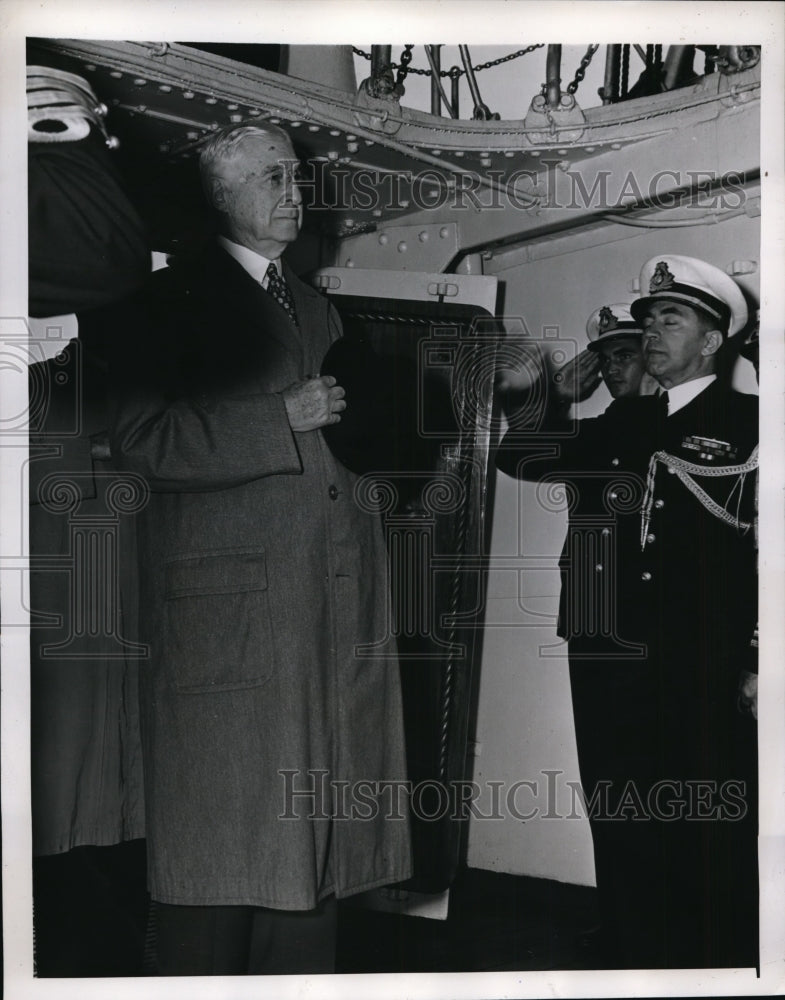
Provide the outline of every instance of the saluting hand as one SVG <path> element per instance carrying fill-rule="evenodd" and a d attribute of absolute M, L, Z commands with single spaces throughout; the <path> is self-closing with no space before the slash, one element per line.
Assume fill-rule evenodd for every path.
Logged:
<path fill-rule="evenodd" d="M 340 414 L 346 407 L 345 390 L 337 384 L 335 377 L 328 375 L 301 380 L 291 385 L 282 393 L 290 425 L 293 431 L 310 431 L 329 424 L 334 424 L 340 421 Z"/>
<path fill-rule="evenodd" d="M 588 398 L 596 389 L 601 382 L 600 367 L 600 359 L 597 353 L 587 350 L 583 350 L 572 360 L 568 362 L 555 372 L 552 378 L 552 388 L 556 399 L 559 403 L 566 404 L 581 402 Z"/>
<path fill-rule="evenodd" d="M 513 343 L 513 345 L 505 344 L 495 374 L 495 390 L 503 396 L 508 393 L 529 393 L 544 375 L 544 364 L 541 349 L 536 342 L 521 344 Z"/>

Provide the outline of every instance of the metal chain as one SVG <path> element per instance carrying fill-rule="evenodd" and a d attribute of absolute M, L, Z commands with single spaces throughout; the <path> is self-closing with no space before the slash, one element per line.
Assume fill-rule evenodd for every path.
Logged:
<path fill-rule="evenodd" d="M 411 44 L 405 44 L 404 49 L 401 54 L 400 61 L 400 66 L 393 67 L 398 69 L 395 83 L 396 87 L 402 86 L 409 71 L 409 66 L 412 58 L 411 51 L 415 45 Z"/>
<path fill-rule="evenodd" d="M 544 46 L 544 43 L 532 45 L 499 58 L 474 67 L 474 73 L 494 67 L 518 58 Z M 405 73 L 428 77 L 433 75 L 431 69 L 423 69 L 410 66 L 411 56 L 410 51 L 413 46 L 406 45 L 401 57 L 401 63 L 405 65 Z M 465 74 L 465 70 L 454 66 L 451 70 L 441 70 L 439 75 L 444 78 L 449 77 L 459 77 Z M 367 60 L 371 60 L 371 54 L 353 45 L 352 49 L 355 54 Z M 391 62 L 390 69 L 399 69 L 399 64 Z M 405 59 L 408 54 L 409 60 Z"/>
<path fill-rule="evenodd" d="M 619 92 L 620 98 L 626 98 L 629 90 L 629 75 L 630 47 L 629 43 L 622 45 L 622 55 L 621 76 Z"/>
<path fill-rule="evenodd" d="M 588 47 L 585 54 L 582 58 L 573 80 L 567 87 L 567 93 L 574 95 L 585 76 L 586 71 L 595 53 L 599 47 L 599 44 L 593 44 Z"/>
<path fill-rule="evenodd" d="M 539 48 L 544 47 L 544 43 L 532 45 L 499 58 L 473 67 L 475 73 L 483 70 L 497 66 L 515 59 L 532 52 Z"/>

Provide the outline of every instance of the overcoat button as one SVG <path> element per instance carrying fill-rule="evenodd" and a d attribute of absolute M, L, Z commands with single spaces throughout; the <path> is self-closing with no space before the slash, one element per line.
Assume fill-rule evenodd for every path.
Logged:
<path fill-rule="evenodd" d="M 335 485 L 330 485 L 328 492 L 329 497 L 334 501 L 339 497 L 339 491 Z"/>
<path fill-rule="evenodd" d="M 651 533 L 649 533 L 646 538 L 647 543 L 653 543 L 656 539 L 656 538 L 655 534 Z"/>
<path fill-rule="evenodd" d="M 649 581 L 652 579 L 652 575 L 649 571 L 644 571 L 641 575 L 641 579 L 644 581 Z"/>
<path fill-rule="evenodd" d="M 620 460 L 619 459 L 614 457 L 611 462 L 611 465 L 615 467 L 619 466 L 620 462 Z"/>
<path fill-rule="evenodd" d="M 657 509 L 662 509 L 665 505 L 665 501 L 661 499 L 657 499 L 656 501 L 655 499 L 654 507 Z"/>
<path fill-rule="evenodd" d="M 599 573 L 603 571 L 603 565 L 601 564 L 596 564 L 595 569 L 595 571 Z"/>
<path fill-rule="evenodd" d="M 603 528 L 601 532 L 602 537 L 606 537 L 610 536 L 610 532 L 611 533 L 609 528 Z"/>

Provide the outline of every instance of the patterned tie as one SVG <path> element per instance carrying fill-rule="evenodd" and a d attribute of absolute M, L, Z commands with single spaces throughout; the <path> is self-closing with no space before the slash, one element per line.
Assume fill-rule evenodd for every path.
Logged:
<path fill-rule="evenodd" d="M 295 326 L 298 326 L 295 307 L 291 291 L 282 275 L 279 274 L 275 262 L 270 262 L 266 273 L 267 283 L 268 281 L 266 290 L 272 295 L 275 300 L 288 314 Z"/>

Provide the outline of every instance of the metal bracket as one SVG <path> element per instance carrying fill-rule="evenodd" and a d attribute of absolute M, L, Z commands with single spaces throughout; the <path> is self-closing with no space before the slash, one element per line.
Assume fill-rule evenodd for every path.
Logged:
<path fill-rule="evenodd" d="M 715 61 L 719 72 L 725 75 L 737 73 L 752 68 L 760 62 L 761 46 L 741 46 L 727 45 L 720 47 Z"/>
<path fill-rule="evenodd" d="M 718 96 L 723 107 L 732 108 L 747 104 L 759 99 L 760 93 L 759 87 L 752 87 L 745 85 L 743 78 L 739 78 L 736 74 L 741 72 L 741 68 L 728 73 L 719 74 Z"/>
<path fill-rule="evenodd" d="M 459 288 L 456 284 L 445 282 L 435 282 L 429 284 L 427 290 L 428 294 L 435 297 L 454 297 L 458 295 Z"/>
<path fill-rule="evenodd" d="M 361 85 L 356 97 L 353 116 L 356 126 L 392 135 L 399 131 L 403 122 L 398 116 L 402 113 L 396 96 L 392 94 L 385 98 L 372 96 L 365 87 Z"/>
<path fill-rule="evenodd" d="M 534 97 L 525 119 L 526 137 L 532 145 L 578 142 L 583 135 L 586 119 L 574 96 L 568 93 L 561 94 L 558 107 L 549 108 L 546 96 L 541 94 Z"/>
<path fill-rule="evenodd" d="M 312 285 L 320 291 L 335 291 L 341 287 L 341 279 L 335 274 L 316 273 L 312 279 Z"/>

